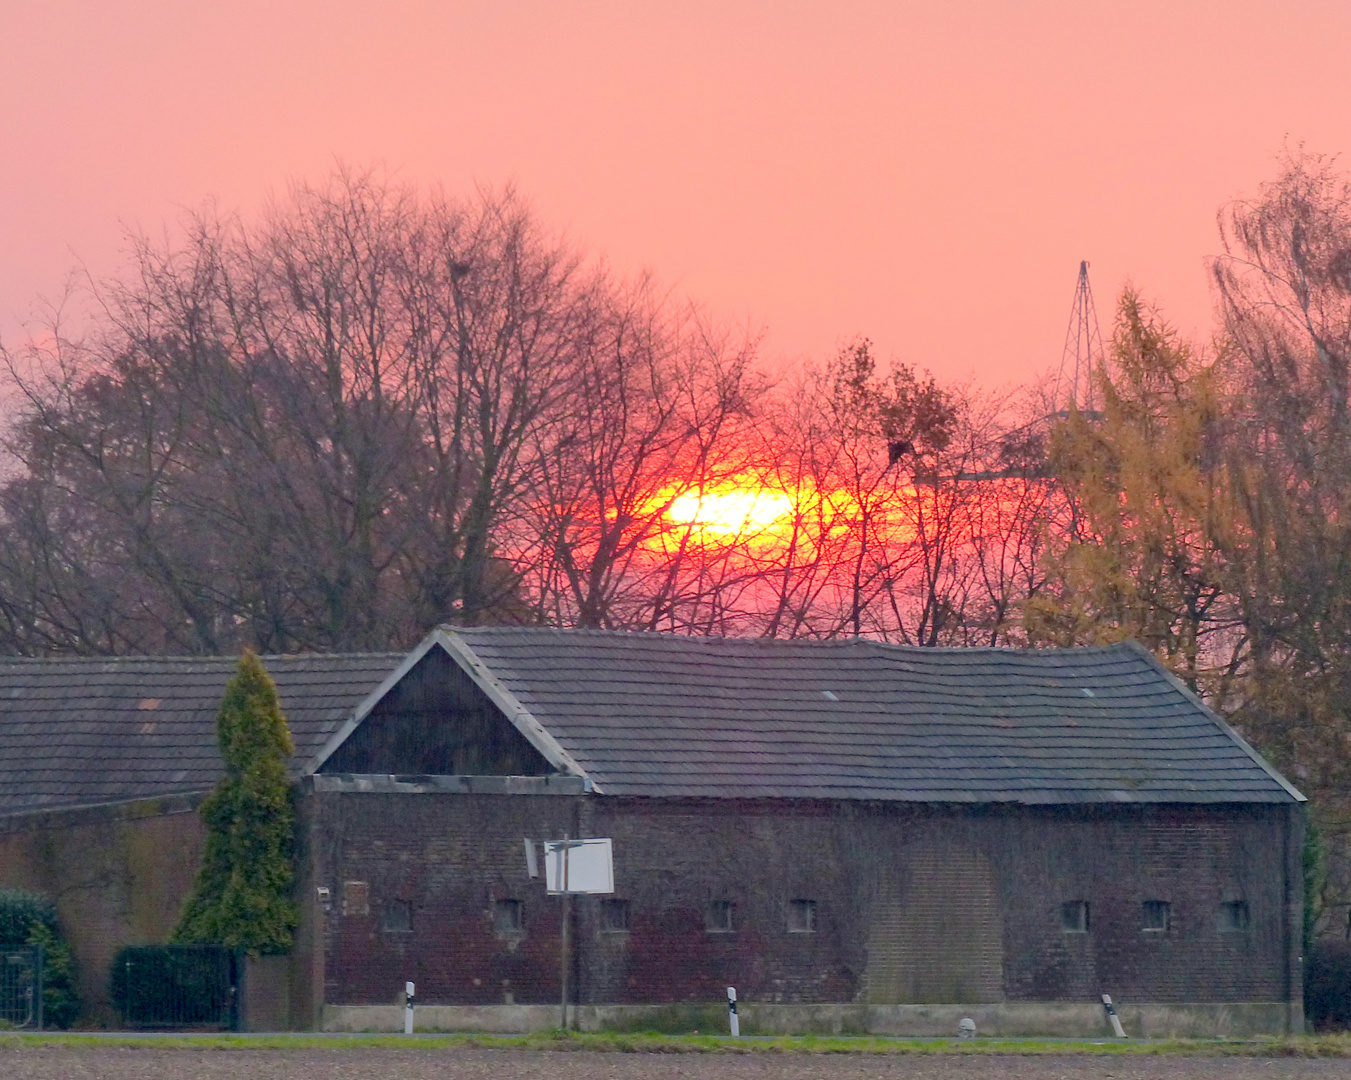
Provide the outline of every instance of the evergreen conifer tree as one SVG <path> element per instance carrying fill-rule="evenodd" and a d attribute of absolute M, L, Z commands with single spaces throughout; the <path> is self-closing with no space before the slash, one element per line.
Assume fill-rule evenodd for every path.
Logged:
<path fill-rule="evenodd" d="M 173 938 L 176 942 L 221 944 L 255 953 L 277 953 L 289 948 L 298 915 L 291 893 L 293 878 L 294 813 L 286 764 L 294 748 L 273 682 L 260 658 L 248 651 L 239 660 L 237 673 L 228 683 L 217 720 L 218 737 L 227 772 L 200 809 L 209 833 L 197 883 Z"/>

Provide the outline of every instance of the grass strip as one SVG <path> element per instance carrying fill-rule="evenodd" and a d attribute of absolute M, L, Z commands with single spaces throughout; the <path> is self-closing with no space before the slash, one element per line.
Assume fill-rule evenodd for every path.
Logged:
<path fill-rule="evenodd" d="M 319 1035 L 311 1034 L 243 1035 L 224 1033 L 196 1034 L 133 1034 L 31 1033 L 0 1034 L 0 1049 L 54 1047 L 78 1049 L 271 1050 L 346 1050 L 351 1049 L 433 1051 L 466 1048 L 625 1053 L 681 1053 L 915 1055 L 1168 1055 L 1326 1058 L 1351 1058 L 1351 1034 L 1230 1039 L 1090 1040 L 1023 1039 L 986 1037 L 970 1040 L 944 1039 L 906 1039 L 860 1036 L 789 1036 L 733 1039 L 729 1036 L 672 1035 L 652 1033 L 596 1034 L 555 1031 L 520 1035 L 456 1034 L 405 1036 L 390 1034 Z"/>

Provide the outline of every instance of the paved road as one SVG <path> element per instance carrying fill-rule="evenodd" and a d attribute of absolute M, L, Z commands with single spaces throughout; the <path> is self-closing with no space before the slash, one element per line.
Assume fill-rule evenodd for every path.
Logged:
<path fill-rule="evenodd" d="M 0 1076 L 8 1080 L 893 1080 L 1205 1080 L 1343 1080 L 1351 1076 L 1351 1060 L 1327 1060 L 1130 1056 L 840 1056 L 762 1053 L 743 1055 L 647 1054 L 458 1049 L 165 1050 L 150 1048 L 7 1048 L 0 1048 Z"/>

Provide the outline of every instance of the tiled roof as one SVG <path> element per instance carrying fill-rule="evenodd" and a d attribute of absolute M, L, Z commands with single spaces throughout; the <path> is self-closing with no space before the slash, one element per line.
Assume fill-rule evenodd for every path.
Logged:
<path fill-rule="evenodd" d="M 796 642 L 514 628 L 440 630 L 414 653 L 267 657 L 296 745 L 295 767 L 313 767 L 322 748 L 335 746 L 396 670 L 439 643 L 453 655 L 561 771 L 585 774 L 604 795 L 830 798 L 940 802 L 1288 802 L 1302 797 L 1138 645 L 1068 650 L 912 649 L 866 641 Z M 216 711 L 236 661 L 230 658 L 0 659 L 0 815 L 207 791 L 222 773 L 215 732 Z"/>
<path fill-rule="evenodd" d="M 1303 797 L 1137 644 L 1061 650 L 907 648 L 858 639 L 831 642 L 689 637 L 515 628 L 441 631 L 446 646 L 480 668 L 480 680 L 517 702 L 605 794 L 650 796 L 801 797 L 928 801 L 1052 803 L 1119 802 L 1290 802 Z"/>
<path fill-rule="evenodd" d="M 0 815 L 90 805 L 210 789 L 224 770 L 217 748 L 215 721 L 225 685 L 237 666 L 234 658 L 125 658 L 109 659 L 0 659 Z M 403 657 L 399 654 L 264 657 L 265 662 L 276 683 L 296 747 L 296 763 L 308 761 L 357 706 Z"/>

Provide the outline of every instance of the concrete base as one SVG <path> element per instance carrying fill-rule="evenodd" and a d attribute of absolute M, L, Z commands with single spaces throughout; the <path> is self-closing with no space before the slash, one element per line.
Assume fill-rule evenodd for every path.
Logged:
<path fill-rule="evenodd" d="M 903 1005 L 832 1004 L 815 1005 L 741 1004 L 739 1009 L 741 1032 L 746 1035 L 812 1034 L 955 1037 L 962 1017 L 972 1018 L 980 1036 L 1031 1037 L 1112 1037 L 1101 1005 L 1075 1002 Z M 1290 1005 L 1280 1002 L 1117 1005 L 1126 1033 L 1136 1037 L 1191 1037 L 1204 1038 L 1283 1034 L 1290 1030 Z M 641 1031 L 723 1033 L 728 1029 L 724 1004 L 572 1006 L 569 1025 L 581 1031 Z M 560 1007 L 537 1005 L 450 1006 L 426 1005 L 416 1008 L 417 1031 L 515 1033 L 551 1030 L 560 1027 Z M 402 1006 L 324 1005 L 322 1030 L 340 1032 L 402 1032 Z"/>

